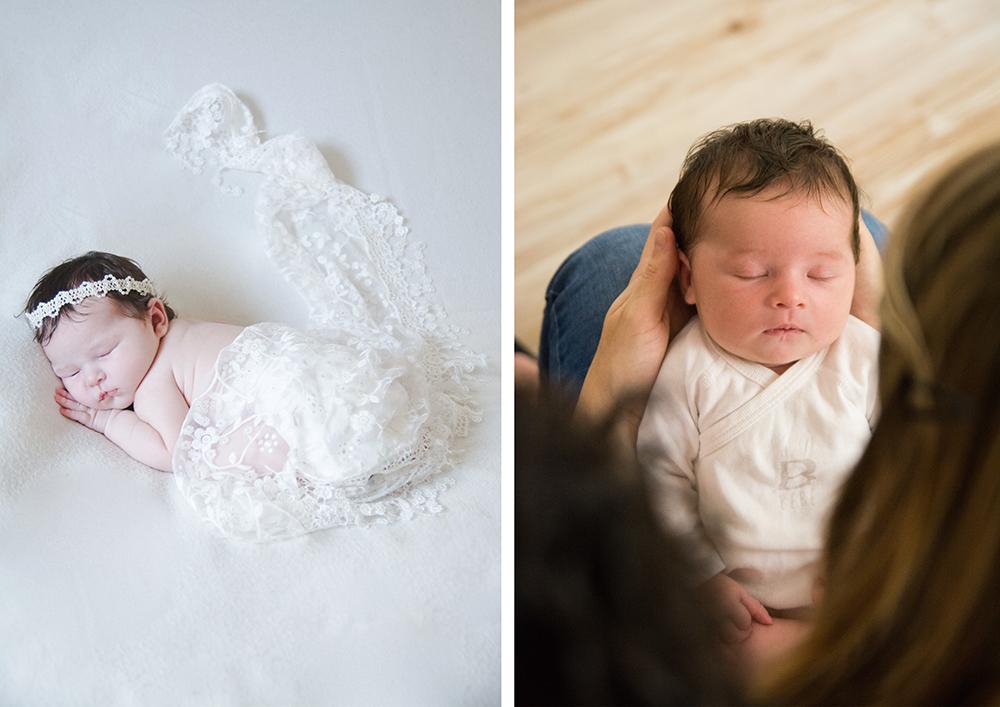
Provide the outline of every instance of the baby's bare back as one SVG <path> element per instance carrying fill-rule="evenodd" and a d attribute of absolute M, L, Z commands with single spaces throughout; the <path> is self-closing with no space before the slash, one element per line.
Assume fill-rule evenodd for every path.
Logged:
<path fill-rule="evenodd" d="M 136 413 L 141 414 L 147 404 L 162 407 L 170 394 L 165 392 L 172 387 L 175 399 L 179 388 L 188 407 L 213 383 L 216 362 L 221 351 L 235 340 L 245 327 L 205 321 L 174 319 L 164 337 L 156 360 L 147 377 L 149 394 L 138 401 L 143 403 L 142 411 L 137 403 Z M 245 421 L 232 428 L 227 428 L 213 449 L 220 459 L 240 459 L 240 463 L 263 473 L 283 468 L 289 446 L 275 429 L 267 425 Z M 171 427 L 170 437 L 175 441 L 182 420 L 175 418 L 176 427 Z M 262 437 L 264 442 L 253 443 Z M 172 453 L 173 441 L 169 447 Z"/>
<path fill-rule="evenodd" d="M 153 369 L 160 368 L 164 374 L 170 372 L 189 406 L 211 383 L 214 373 L 214 366 L 220 352 L 234 340 L 245 327 L 221 323 L 177 318 L 170 322 L 170 327 L 163 341 Z M 156 373 L 151 369 L 150 374 Z"/>
<path fill-rule="evenodd" d="M 116 410 L 114 418 L 106 420 L 99 430 L 132 457 L 155 468 L 168 471 L 172 468 L 172 457 L 183 423 L 193 401 L 207 389 L 214 377 L 214 366 L 221 351 L 245 329 L 241 326 L 175 318 L 162 338 L 152 364 L 135 392 L 133 410 Z"/>

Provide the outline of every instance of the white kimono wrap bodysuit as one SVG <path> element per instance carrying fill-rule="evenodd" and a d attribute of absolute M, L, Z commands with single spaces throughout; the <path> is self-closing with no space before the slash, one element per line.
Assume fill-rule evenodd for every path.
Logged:
<path fill-rule="evenodd" d="M 672 342 L 651 394 L 638 434 L 638 457 L 651 474 L 657 502 L 668 527 L 691 540 L 707 578 L 725 569 L 766 606 L 777 609 L 808 606 L 827 517 L 841 484 L 867 445 L 876 412 L 878 332 L 852 315 L 841 337 L 828 347 L 795 363 L 780 376 L 764 366 L 733 356 L 715 344 L 696 317 Z"/>

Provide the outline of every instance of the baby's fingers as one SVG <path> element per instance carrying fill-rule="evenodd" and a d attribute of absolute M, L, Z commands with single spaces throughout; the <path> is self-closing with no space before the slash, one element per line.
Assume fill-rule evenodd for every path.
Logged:
<path fill-rule="evenodd" d="M 90 417 L 89 414 L 81 410 L 77 410 L 64 407 L 60 407 L 60 413 L 65 417 L 81 424 L 88 425 Z"/>
<path fill-rule="evenodd" d="M 87 408 L 71 397 L 57 393 L 54 399 L 62 408 L 67 408 L 75 410 L 84 410 Z"/>
<path fill-rule="evenodd" d="M 746 606 L 740 601 L 728 603 L 724 606 L 725 613 L 725 617 L 732 626 L 741 631 L 745 631 L 750 629 L 752 624 L 752 617 Z"/>
<path fill-rule="evenodd" d="M 773 621 L 763 604 L 757 599 L 744 591 L 741 596 L 741 602 L 746 609 L 753 620 L 765 625 L 771 625 Z"/>
<path fill-rule="evenodd" d="M 725 643 L 736 643 L 741 642 L 749 636 L 752 629 L 752 619 L 746 608 L 739 602 L 725 604 L 719 627 L 720 638 Z"/>

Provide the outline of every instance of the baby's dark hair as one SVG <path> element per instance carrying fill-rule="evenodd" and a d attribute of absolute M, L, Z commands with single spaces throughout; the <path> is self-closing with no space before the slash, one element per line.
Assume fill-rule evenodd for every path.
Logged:
<path fill-rule="evenodd" d="M 750 197 L 777 183 L 786 186 L 785 194 L 800 192 L 812 198 L 833 195 L 841 198 L 852 207 L 853 217 L 851 244 L 856 263 L 859 257 L 860 246 L 858 222 L 859 212 L 858 188 L 843 155 L 806 121 L 796 123 L 782 119 L 759 119 L 729 126 L 712 132 L 700 139 L 688 152 L 681 170 L 681 176 L 669 199 L 673 222 L 673 229 L 679 249 L 688 254 L 699 239 L 698 226 L 706 206 L 717 202 L 730 193 Z"/>
<path fill-rule="evenodd" d="M 54 298 L 60 291 L 73 289 L 83 283 L 100 281 L 109 274 L 117 278 L 131 277 L 140 282 L 147 277 L 138 264 L 129 258 L 99 251 L 91 251 L 82 255 L 65 261 L 47 271 L 37 282 L 25 305 L 24 313 L 33 312 L 38 305 Z M 123 315 L 137 319 L 146 319 L 148 302 L 155 297 L 135 291 L 124 294 L 110 290 L 106 296 L 114 301 Z M 35 341 L 43 345 L 47 343 L 57 327 L 62 313 L 76 310 L 73 304 L 66 304 L 60 309 L 59 316 L 46 318 L 35 332 Z M 162 296 L 154 295 L 163 302 L 168 320 L 174 319 L 176 314 Z"/>

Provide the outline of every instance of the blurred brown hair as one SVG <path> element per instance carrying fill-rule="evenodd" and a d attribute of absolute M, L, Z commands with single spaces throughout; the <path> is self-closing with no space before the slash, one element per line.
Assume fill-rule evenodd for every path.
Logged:
<path fill-rule="evenodd" d="M 855 262 L 859 257 L 859 202 L 857 185 L 842 154 L 816 131 L 808 121 L 797 123 L 782 119 L 760 119 L 724 127 L 702 137 L 689 151 L 682 166 L 680 178 L 671 195 L 669 201 L 678 248 L 688 254 L 700 238 L 698 227 L 704 209 L 730 194 L 752 198 L 775 183 L 786 188 L 782 194 L 801 193 L 812 199 L 832 195 L 851 205 L 854 225 L 850 236 Z"/>
<path fill-rule="evenodd" d="M 598 704 L 658 705 L 734 704 L 737 700 L 734 684 L 723 665 L 713 631 L 692 590 L 692 565 L 681 543 L 664 533 L 650 504 L 644 479 L 632 456 L 622 453 L 613 438 L 614 419 L 594 424 L 574 420 L 572 406 L 556 392 L 543 388 L 537 396 L 518 394 L 515 407 L 515 703 L 519 705 Z"/>
<path fill-rule="evenodd" d="M 867 450 L 846 483 L 831 519 L 824 561 L 825 592 L 811 635 L 777 675 L 763 685 L 758 697 L 768 704 L 993 704 L 1000 701 L 1000 263 L 1000 143 L 962 159 L 929 186 L 889 245 L 880 358 L 880 397 L 883 410 Z"/>
<path fill-rule="evenodd" d="M 72 289 L 85 282 L 99 281 L 109 274 L 117 278 L 131 277 L 141 282 L 147 277 L 137 263 L 129 258 L 99 251 L 91 251 L 82 255 L 65 261 L 49 270 L 38 280 L 25 305 L 24 313 L 32 312 L 38 305 L 55 297 L 60 291 Z M 106 296 L 115 302 L 123 315 L 137 319 L 145 319 L 149 301 L 154 297 L 133 291 L 123 295 L 115 291 L 109 291 Z M 34 334 L 35 341 L 42 345 L 46 344 L 57 327 L 62 313 L 66 311 L 77 311 L 73 305 L 67 304 L 61 308 L 59 316 L 46 318 Z M 161 296 L 156 297 L 163 301 L 168 320 L 175 319 L 175 313 Z"/>

